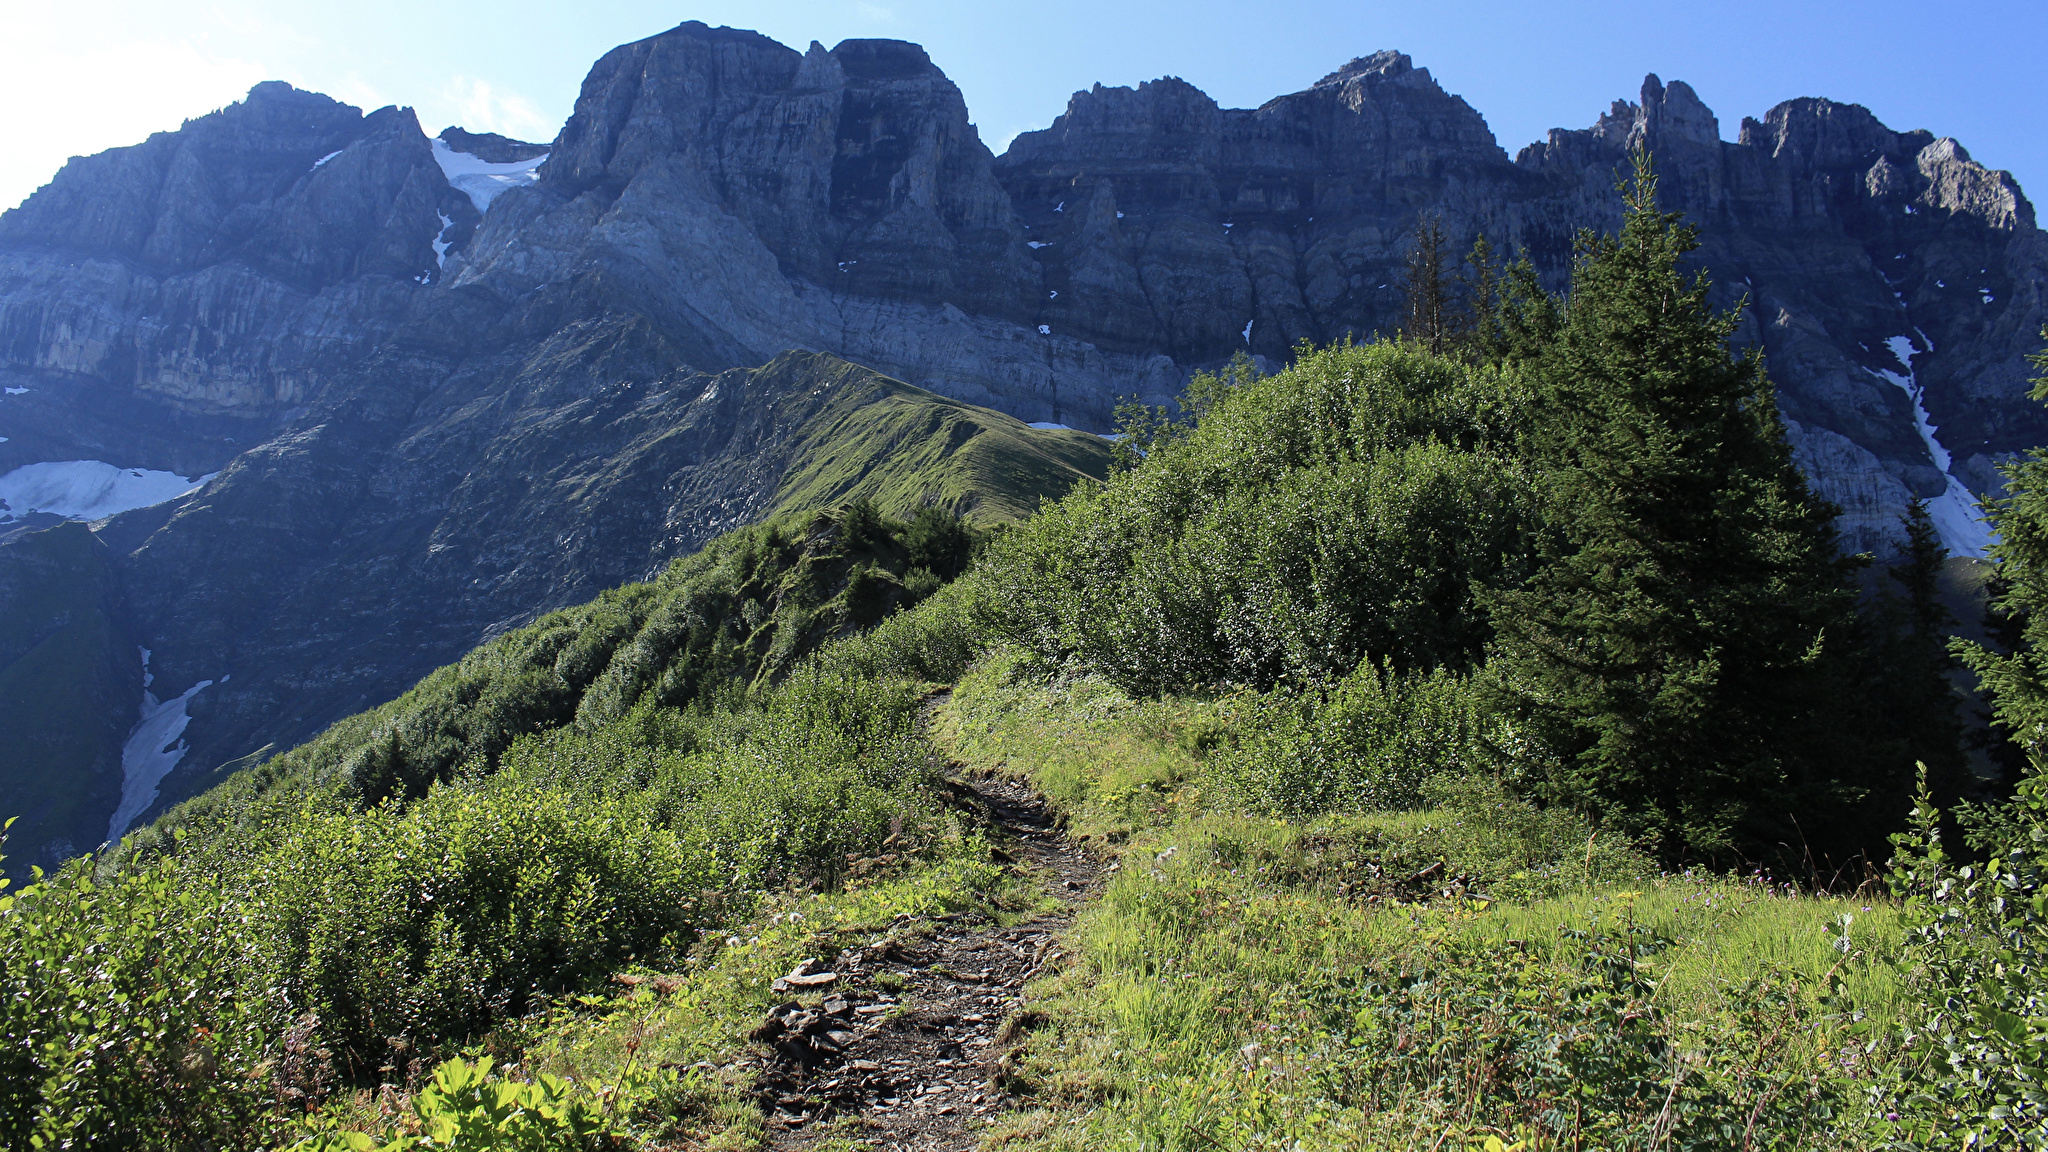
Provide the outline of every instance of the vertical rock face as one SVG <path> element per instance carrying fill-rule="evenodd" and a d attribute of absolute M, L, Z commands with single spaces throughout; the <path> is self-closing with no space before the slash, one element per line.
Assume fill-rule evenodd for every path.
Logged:
<path fill-rule="evenodd" d="M 1888 130 L 1860 106 L 1796 99 L 1744 124 L 1739 142 L 1722 142 L 1717 120 L 1686 84 L 1647 78 L 1638 102 L 1619 101 L 1588 130 L 1557 130 L 1509 163 L 1476 113 L 1397 53 L 1379 53 L 1253 111 L 1222 110 L 1180 80 L 1078 93 L 1050 130 L 1022 135 L 995 166 L 1037 242 L 1058 329 L 1107 349 L 1163 351 L 1183 367 L 1218 360 L 1241 348 L 1277 362 L 1295 342 L 1391 331 L 1399 324 L 1404 247 L 1420 213 L 1439 213 L 1454 236 L 1488 235 L 1497 251 L 1526 252 L 1555 287 L 1566 284 L 1576 232 L 1620 223 L 1614 176 L 1639 146 L 1657 157 L 1665 200 L 1703 228 L 1698 265 L 1712 277 L 1722 306 L 1748 305 L 1742 338 L 1764 348 L 1801 456 L 1821 491 L 1843 505 L 1850 546 L 1885 551 L 1907 500 L 1941 498 L 1949 485 L 1914 418 L 1915 388 L 1957 480 L 1982 494 L 1995 486 L 1995 460 L 2048 438 L 2040 406 L 2026 398 L 2026 361 L 2042 324 L 2048 253 L 2030 206 L 2008 175 L 1978 166 L 1954 141 Z"/>
<path fill-rule="evenodd" d="M 2017 185 L 1929 132 L 1893 132 L 1860 107 L 1801 98 L 1744 121 L 1734 143 L 1688 85 L 1653 78 L 1583 130 L 1556 130 L 1510 159 L 1477 112 L 1395 51 L 1372 54 L 1256 109 L 1226 109 L 1177 78 L 1075 93 L 1062 116 L 994 156 L 977 136 L 960 93 L 917 45 L 868 39 L 796 51 L 757 34 L 688 23 L 598 60 L 556 141 L 538 145 L 449 129 L 430 142 L 407 109 L 360 110 L 280 84 L 140 145 L 75 160 L 0 224 L 0 469 L 78 459 L 216 478 L 199 492 L 96 525 L 125 642 L 148 647 L 160 699 L 214 680 L 190 701 L 189 753 L 163 787 L 169 801 L 206 784 L 213 767 L 380 701 L 496 630 L 650 570 L 769 505 L 774 430 L 762 422 L 825 384 L 782 369 L 743 389 L 717 375 L 800 349 L 831 353 L 925 388 L 1024 418 L 1107 431 L 1121 399 L 1169 402 L 1189 374 L 1245 350 L 1277 366 L 1296 343 L 1391 332 L 1399 323 L 1405 250 L 1419 215 L 1437 213 L 1456 240 L 1483 234 L 1563 287 L 1577 231 L 1619 223 L 1614 175 L 1637 146 L 1655 152 L 1667 201 L 1702 227 L 1700 262 L 1723 305 L 1748 302 L 1741 339 L 1765 350 L 1799 454 L 1820 491 L 1843 505 L 1850 545 L 1882 550 L 1909 495 L 1961 503 L 1996 486 L 1995 461 L 2048 438 L 2024 380 L 2043 317 L 2048 248 Z"/>
<path fill-rule="evenodd" d="M 47 870 L 100 843 L 122 790 L 122 740 L 137 716 L 144 689 L 142 662 L 123 625 L 119 593 L 109 550 L 83 525 L 74 523 L 0 538 L 0 641 L 0 810 L 18 820 L 9 832 L 5 871 L 19 880 L 35 865 Z"/>

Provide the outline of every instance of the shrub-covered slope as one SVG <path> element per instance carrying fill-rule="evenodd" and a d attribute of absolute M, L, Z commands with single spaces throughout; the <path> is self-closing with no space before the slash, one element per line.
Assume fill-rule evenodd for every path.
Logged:
<path fill-rule="evenodd" d="M 424 796 L 435 784 L 491 775 L 515 741 L 567 726 L 590 733 L 638 715 L 716 706 L 743 707 L 750 690 L 768 689 L 832 639 L 847 637 L 934 593 L 969 565 L 976 535 L 963 519 L 929 506 L 906 524 L 883 517 L 870 502 L 857 501 L 835 511 L 794 514 L 727 534 L 649 582 L 624 586 L 488 642 L 457 663 L 438 670 L 396 700 L 340 722 L 307 743 L 250 767 L 226 766 L 220 786 L 174 810 L 139 839 L 156 844 L 168 829 L 192 826 L 212 838 L 229 837 L 250 812 L 298 805 L 306 793 L 332 793 L 349 809 Z"/>
<path fill-rule="evenodd" d="M 1686 663 L 1700 628 L 1655 593 L 1669 566 L 1609 559 L 1642 547 L 1742 601 L 1805 603 L 1826 520 L 1785 474 L 1766 380 L 1744 393 L 1691 386 L 1736 366 L 1670 259 L 1684 235 L 1639 204 L 1623 245 L 1584 243 L 1590 291 L 1552 300 L 1524 274 L 1455 362 L 1408 345 L 1311 350 L 1271 380 L 1197 381 L 1192 429 L 1147 426 L 1125 472 L 1002 534 L 950 585 L 974 543 L 964 524 L 934 509 L 902 524 L 862 501 L 733 533 L 664 574 L 508 634 L 377 708 L 181 807 L 126 852 L 76 865 L 0 904 L 0 1136 L 44 1146 L 358 1149 L 435 1140 L 457 1148 L 760 1147 L 773 1125 L 860 1143 L 903 1122 L 905 1100 L 849 1098 L 834 1066 L 760 1074 L 771 1004 L 835 1014 L 829 1045 L 861 1044 L 868 1020 L 929 1025 L 901 971 L 973 985 L 973 974 L 922 966 L 917 942 L 1030 912 L 1036 883 L 983 835 L 946 771 L 1023 774 L 1064 813 L 1069 834 L 1111 858 L 1107 888 L 1022 991 L 979 984 L 980 1004 L 1010 1019 L 944 1068 L 892 1068 L 905 1090 L 971 1075 L 989 1137 L 1022 1148 L 2037 1148 L 2048 1136 L 2041 1072 L 2043 811 L 2038 752 L 2041 464 L 2014 469 L 1998 651 L 1973 653 L 2030 762 L 2018 797 L 1952 809 L 1959 845 L 1924 799 L 1883 877 L 1781 849 L 1768 868 L 1623 818 L 1629 773 L 1774 815 L 1780 799 L 1745 784 L 1770 763 L 1716 764 L 1712 716 L 1653 715 L 1683 755 L 1640 754 L 1641 686 L 1680 666 L 1653 705 L 1712 698 L 1713 661 Z M 1938 582 L 1904 579 L 1906 612 L 1861 610 L 1801 658 L 1952 712 L 1940 667 L 1909 638 Z M 1628 314 L 1687 348 L 1611 381 L 1628 418 L 1583 423 L 1562 328 Z M 1859 738 L 1897 718 L 1811 699 L 1768 720 L 1794 744 Z M 846 1007 L 773 978 L 857 949 Z M 1873 794 L 1871 824 L 1840 807 L 1799 811 L 1871 846 L 1904 815 Z M 1642 513 L 1668 497 L 1737 527 L 1688 542 Z M 1629 439 L 1654 446 L 1662 472 L 1704 481 L 1627 487 Z M 1574 727 L 1618 731 L 1604 759 L 1574 755 Z M 1762 470 L 1716 468 L 1731 423 Z M 1758 555 L 1740 527 L 1763 510 L 1779 545 Z M 1432 584 L 1432 567 L 1458 563 L 1464 586 Z M 1544 692 L 1556 677 L 1620 690 Z M 1557 787 L 1567 769 L 1612 793 Z M 828 1097 L 862 1115 L 825 1126 Z M 1564 723 L 1527 724 L 1532 703 Z"/>
<path fill-rule="evenodd" d="M 15 860 L 52 863 L 100 844 L 120 789 L 119 747 L 142 699 L 142 670 L 127 658 L 137 643 L 154 647 L 159 696 L 177 696 L 199 678 L 215 681 L 189 700 L 188 751 L 163 783 L 159 811 L 203 790 L 261 747 L 289 748 L 346 716 L 385 701 L 494 633 L 659 571 L 721 531 L 781 514 L 828 509 L 863 499 L 900 518 L 934 505 L 980 525 L 1008 521 L 1107 473 L 1111 451 L 1099 436 L 1030 427 L 1010 417 L 915 388 L 832 356 L 793 351 L 762 367 L 709 375 L 681 370 L 642 379 L 644 365 L 616 347 L 626 336 L 595 332 L 534 357 L 520 390 L 445 410 L 415 449 L 482 438 L 482 461 L 467 472 L 393 484 L 441 489 L 439 520 L 405 513 L 395 496 L 313 487 L 279 493 L 275 471 L 258 459 L 231 467 L 197 504 L 141 510 L 86 533 L 82 525 L 17 538 L 0 557 L 59 559 L 66 596 L 99 597 L 110 621 L 132 618 L 119 574 L 201 539 L 228 554 L 283 501 L 332 501 L 328 529 L 259 562 L 230 564 L 193 594 L 192 612 L 228 611 L 199 650 L 160 647 L 141 624 L 110 664 L 101 638 L 70 628 L 36 657 L 101 669 L 93 678 L 55 672 L 0 684 L 0 714 L 79 729 L 61 739 L 49 732 L 0 743 L 0 786 L 27 789 L 9 811 L 38 814 L 16 827 Z M 14 625 L 67 618 L 29 585 L 0 579 L 0 616 Z M 49 789 L 79 814 L 50 826 L 27 795 Z M 310 576 L 299 565 L 339 551 L 345 560 Z M 348 671 L 309 676 L 330 661 Z"/>

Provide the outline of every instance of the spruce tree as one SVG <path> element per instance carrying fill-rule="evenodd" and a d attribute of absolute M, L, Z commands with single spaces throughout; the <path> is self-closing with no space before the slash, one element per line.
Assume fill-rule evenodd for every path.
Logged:
<path fill-rule="evenodd" d="M 2039 780 L 2048 766 L 2048 450 L 2035 448 L 2022 459 L 2002 466 L 2007 495 L 1987 505 L 1999 538 L 1990 551 L 1996 570 L 1991 608 L 2005 635 L 2004 652 L 1961 640 L 1953 642 L 1953 653 L 1976 674 L 1992 701 L 1994 718 L 2026 758 L 2028 779 Z M 2048 351 L 2031 358 L 2044 375 L 2033 380 L 2032 398 L 2048 402 Z"/>
<path fill-rule="evenodd" d="M 1761 358 L 1733 354 L 1727 343 L 1738 317 L 1711 310 L 1704 276 L 1683 277 L 1679 262 L 1696 247 L 1695 231 L 1659 207 L 1649 157 L 1638 153 L 1619 236 L 1580 235 L 1571 293 L 1561 308 L 1523 300 L 1509 362 L 1529 375 L 1535 399 L 1525 447 L 1545 477 L 1550 529 L 1541 566 L 1528 585 L 1490 598 L 1497 639 L 1489 674 L 1512 727 L 1503 749 L 1549 797 L 1592 811 L 1624 834 L 1656 839 L 1673 858 L 1799 857 L 1802 844 L 1837 829 L 1854 791 L 1842 778 L 1857 758 L 1855 726 L 1842 724 L 1856 625 L 1853 561 L 1838 557 L 1833 507 L 1812 496 L 1792 460 Z M 1508 296 L 1530 294 L 1534 278 L 1509 276 Z"/>
<path fill-rule="evenodd" d="M 1452 295 L 1453 277 L 1447 272 L 1446 257 L 1447 240 L 1440 216 L 1429 214 L 1418 218 L 1414 244 L 1408 257 L 1405 285 L 1406 306 L 1405 335 L 1420 344 L 1433 354 L 1441 355 L 1458 334 L 1457 307 Z"/>
<path fill-rule="evenodd" d="M 1884 712 L 1903 743 L 1905 756 L 1926 766 L 1931 793 L 1939 805 L 1949 807 L 1962 798 L 1967 777 L 1956 693 L 1949 677 L 1957 662 L 1948 650 L 1955 618 L 1941 599 L 1941 577 L 1947 554 L 1924 503 L 1915 498 L 1901 520 L 1905 538 L 1898 559 L 1887 569 L 1901 596 L 1883 664 L 1875 678 L 1884 688 Z"/>

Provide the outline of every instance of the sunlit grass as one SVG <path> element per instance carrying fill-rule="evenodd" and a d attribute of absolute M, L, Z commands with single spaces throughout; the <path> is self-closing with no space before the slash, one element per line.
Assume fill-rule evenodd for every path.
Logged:
<path fill-rule="evenodd" d="M 1652 1008 L 1680 1051 L 1755 1039 L 1758 1059 L 1794 1080 L 1826 1061 L 1884 1060 L 1886 1052 L 1862 1053 L 1833 1009 L 1853 1004 L 1884 1036 L 1905 1008 L 1891 962 L 1900 936 L 1899 909 L 1884 900 L 1813 896 L 1754 878 L 1661 874 L 1641 853 L 1602 840 L 1566 814 L 1546 815 L 1481 789 L 1433 810 L 1334 816 L 1302 824 L 1252 816 L 1205 800 L 1199 738 L 1218 713 L 1206 702 L 1130 701 L 1100 681 L 1051 682 L 1013 663 L 992 662 L 969 675 L 951 701 L 940 744 L 973 766 L 1025 773 L 1083 829 L 1121 841 L 1115 880 L 1072 930 L 1073 964 L 1033 989 L 1034 1007 L 1053 1021 L 1013 1058 L 1013 1079 L 1036 1093 L 1042 1108 L 993 1126 L 990 1143 L 1012 1148 L 1470 1148 L 1489 1134 L 1545 1147 L 1518 1116 L 1413 1088 L 1375 1097 L 1341 1089 L 1329 1071 L 1356 1037 L 1340 1005 L 1360 1002 L 1356 983 L 1370 972 L 1463 970 L 1539 996 L 1582 979 L 1589 936 L 1635 927 Z M 1472 881 L 1446 895 L 1425 885 L 1361 884 L 1368 861 L 1397 880 L 1437 859 Z M 1854 1135 L 1813 1129 L 1803 1147 L 1855 1147 Z M 1758 1016 L 1762 996 L 1789 1006 L 1780 1025 Z M 1846 951 L 1828 929 L 1849 916 Z"/>

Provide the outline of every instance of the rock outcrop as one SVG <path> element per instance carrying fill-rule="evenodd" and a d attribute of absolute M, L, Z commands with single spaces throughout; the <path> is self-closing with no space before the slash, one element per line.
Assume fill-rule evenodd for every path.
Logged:
<path fill-rule="evenodd" d="M 96 524 L 117 587 L 124 642 L 148 647 L 160 699 L 215 681 L 188 699 L 190 751 L 163 790 L 168 801 L 204 785 L 214 767 L 384 699 L 495 631 L 649 570 L 767 508 L 798 458 L 782 435 L 809 418 L 837 369 L 783 352 L 824 352 L 936 393 L 1032 420 L 1106 432 L 1121 399 L 1170 402 L 1189 374 L 1245 350 L 1276 366 L 1296 343 L 1391 332 L 1399 322 L 1405 249 L 1419 215 L 1435 212 L 1457 240 L 1483 234 L 1563 287 L 1577 231 L 1619 222 L 1614 173 L 1636 146 L 1655 152 L 1667 201 L 1702 226 L 1700 260 L 1723 303 L 1749 306 L 1741 337 L 1765 350 L 1802 463 L 1844 513 L 1851 545 L 1882 550 L 1909 495 L 1946 501 L 1967 536 L 1966 493 L 1992 490 L 1997 459 L 2048 439 L 2024 361 L 2042 325 L 2048 249 L 2021 190 L 1946 138 L 1888 129 L 1862 108 L 1812 98 L 1787 101 L 1724 142 L 1717 119 L 1685 84 L 1655 79 L 1583 130 L 1558 130 L 1510 159 L 1476 112 L 1397 52 L 1379 52 L 1255 109 L 1226 109 L 1179 79 L 1077 92 L 1053 124 L 991 155 L 953 84 L 915 44 L 862 39 L 800 52 L 753 33 L 690 24 L 610 52 L 594 66 L 557 140 L 538 145 L 449 128 L 430 141 L 407 109 L 360 110 L 279 84 L 142 144 L 72 161 L 0 226 L 0 472 L 49 461 L 96 461 L 213 480 L 194 494 Z"/>

